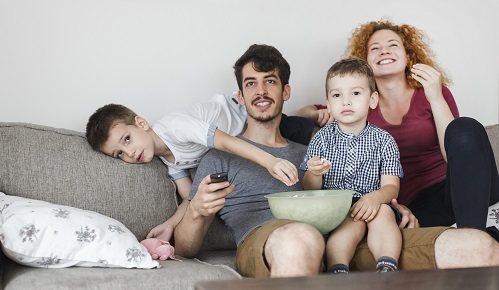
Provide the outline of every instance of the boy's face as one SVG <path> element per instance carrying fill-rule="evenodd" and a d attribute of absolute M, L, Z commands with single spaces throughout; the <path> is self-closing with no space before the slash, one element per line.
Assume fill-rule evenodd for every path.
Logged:
<path fill-rule="evenodd" d="M 328 93 L 327 91 L 327 99 L 330 112 L 338 124 L 354 128 L 362 129 L 365 127 L 369 108 L 373 109 L 376 108 L 378 101 L 378 96 L 377 92 L 371 92 L 367 78 L 368 77 L 357 74 L 351 75 L 335 76 L 327 80 Z"/>
<path fill-rule="evenodd" d="M 117 123 L 110 129 L 108 138 L 101 148 L 101 152 L 112 157 L 120 159 L 128 163 L 146 163 L 151 161 L 155 155 L 154 150 L 154 141 L 148 130 L 150 129 L 147 122 L 142 118 L 137 116 L 135 119 L 135 124 L 129 125 L 122 123 Z"/>
<path fill-rule="evenodd" d="M 285 85 L 283 90 L 282 84 L 277 71 L 261 72 L 256 71 L 253 67 L 253 63 L 247 63 L 242 70 L 242 83 L 243 89 L 239 93 L 240 101 L 245 104 L 248 115 L 251 118 L 261 122 L 267 122 L 272 120 L 281 115 L 284 102 L 289 99 L 290 93 L 290 89 L 289 85 Z"/>

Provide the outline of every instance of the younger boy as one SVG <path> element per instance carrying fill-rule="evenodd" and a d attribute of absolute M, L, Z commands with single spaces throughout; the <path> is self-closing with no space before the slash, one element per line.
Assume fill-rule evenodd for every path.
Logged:
<path fill-rule="evenodd" d="M 86 130 L 86 138 L 93 149 L 115 158 L 119 158 L 128 163 L 148 163 L 157 155 L 168 167 L 169 175 L 174 181 L 179 194 L 183 200 L 174 215 L 165 222 L 151 230 L 147 237 L 154 237 L 169 241 L 176 226 L 184 214 L 187 204 L 187 199 L 192 183 L 187 169 L 196 167 L 202 157 L 211 147 L 234 154 L 250 160 L 266 168 L 272 176 L 289 186 L 295 184 L 298 180 L 298 174 L 295 166 L 287 160 L 277 158 L 253 145 L 233 136 L 240 134 L 244 128 L 247 114 L 244 106 L 239 105 L 236 98 L 230 96 L 216 95 L 207 102 L 196 104 L 187 110 L 168 114 L 151 126 L 145 119 L 139 116 L 125 106 L 114 104 L 108 104 L 98 109 L 89 119 Z"/>
<path fill-rule="evenodd" d="M 320 129 L 309 145 L 305 159 L 300 167 L 307 170 L 304 179 L 304 189 L 347 189 L 354 190 L 353 203 L 349 214 L 343 222 L 329 237 L 326 246 L 328 270 L 333 273 L 349 273 L 349 265 L 358 244 L 369 230 L 367 244 L 377 261 L 376 271 L 382 272 L 397 270 L 402 240 L 396 217 L 398 212 L 387 204 L 398 196 L 399 178 L 402 174 L 398 148 L 393 138 L 385 131 L 367 122 L 367 117 L 370 108 L 374 109 L 379 101 L 372 70 L 365 61 L 358 59 L 345 59 L 334 64 L 328 71 L 326 81 L 326 89 L 329 111 L 335 121 Z"/>

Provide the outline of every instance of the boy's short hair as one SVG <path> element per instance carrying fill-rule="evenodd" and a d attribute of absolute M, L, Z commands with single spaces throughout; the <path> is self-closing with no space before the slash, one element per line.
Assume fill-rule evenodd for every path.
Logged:
<path fill-rule="evenodd" d="M 278 74 L 283 87 L 289 83 L 290 72 L 290 68 L 289 64 L 275 47 L 262 44 L 252 44 L 247 50 L 236 62 L 234 65 L 234 71 L 239 89 L 242 90 L 242 70 L 245 65 L 249 63 L 253 63 L 253 68 L 259 72 L 266 72 L 276 70 Z"/>
<path fill-rule="evenodd" d="M 87 123 L 86 130 L 86 137 L 88 142 L 94 150 L 99 151 L 102 146 L 107 140 L 109 136 L 110 129 L 119 123 L 123 123 L 127 125 L 131 125 L 135 124 L 135 118 L 137 115 L 131 110 L 123 105 L 115 104 L 108 104 L 96 110 L 90 117 Z"/>
<path fill-rule="evenodd" d="M 376 91 L 376 84 L 373 71 L 366 61 L 358 58 L 346 58 L 348 59 L 343 59 L 337 62 L 331 66 L 327 73 L 326 80 L 326 96 L 328 93 L 328 80 L 334 77 L 339 76 L 351 75 L 355 74 L 366 77 L 368 81 L 371 92 L 372 93 Z"/>

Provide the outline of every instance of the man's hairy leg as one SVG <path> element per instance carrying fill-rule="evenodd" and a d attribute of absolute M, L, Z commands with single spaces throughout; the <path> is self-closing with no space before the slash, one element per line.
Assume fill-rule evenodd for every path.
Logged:
<path fill-rule="evenodd" d="M 318 230 L 308 224 L 298 223 L 289 223 L 273 231 L 267 240 L 265 247 L 265 257 L 270 267 L 271 277 L 280 277 L 307 276 L 319 274 L 325 247 L 324 239 Z"/>
<path fill-rule="evenodd" d="M 479 230 L 462 228 L 460 229 L 450 229 L 445 231 L 436 239 L 435 246 L 435 257 L 437 268 L 441 269 L 450 268 L 480 267 L 495 266 L 499 266 L 499 243 L 497 242 L 485 232 Z"/>

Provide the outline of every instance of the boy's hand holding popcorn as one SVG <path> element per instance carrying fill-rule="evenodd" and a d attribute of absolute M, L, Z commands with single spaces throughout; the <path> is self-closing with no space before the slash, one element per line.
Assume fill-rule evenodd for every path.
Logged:
<path fill-rule="evenodd" d="M 321 176 L 325 173 L 331 169 L 331 162 L 327 160 L 316 156 L 316 157 L 311 158 L 307 163 L 308 171 L 312 174 L 317 176 Z"/>

